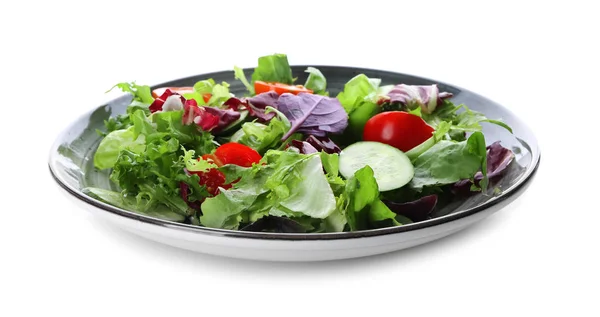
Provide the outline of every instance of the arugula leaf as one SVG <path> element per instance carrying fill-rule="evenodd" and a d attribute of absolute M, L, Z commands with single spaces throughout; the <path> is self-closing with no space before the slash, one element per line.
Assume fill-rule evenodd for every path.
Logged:
<path fill-rule="evenodd" d="M 272 54 L 274 55 L 263 56 L 258 59 L 258 65 L 255 69 L 252 75 L 252 82 L 258 81 L 275 82 L 292 85 L 293 83 L 293 79 L 291 69 L 288 62 L 287 55 L 283 54 Z"/>
<path fill-rule="evenodd" d="M 436 186 L 452 184 L 463 179 L 471 179 L 486 164 L 485 141 L 481 132 L 475 132 L 465 141 L 459 142 L 443 140 L 436 144 L 419 156 L 413 162 L 415 173 L 409 185 L 415 189 L 421 189 L 425 186 Z"/>
<path fill-rule="evenodd" d="M 463 104 L 456 106 L 448 100 L 444 100 L 444 103 L 436 109 L 433 113 L 429 114 L 423 113 L 422 118 L 429 124 L 435 127 L 444 121 L 445 121 L 451 124 L 451 129 L 449 133 L 454 140 L 460 140 L 464 139 L 464 132 L 474 132 L 482 130 L 481 122 L 487 122 L 498 125 L 506 129 L 512 133 L 512 129 L 505 123 L 498 120 L 489 119 L 481 113 L 470 109 L 465 105 Z"/>
<path fill-rule="evenodd" d="M 319 69 L 313 67 L 309 67 L 304 71 L 310 74 L 309 75 L 304 85 L 305 88 L 312 90 L 316 94 L 325 95 L 329 94 L 326 92 L 327 82 L 325 76 L 321 73 Z"/>

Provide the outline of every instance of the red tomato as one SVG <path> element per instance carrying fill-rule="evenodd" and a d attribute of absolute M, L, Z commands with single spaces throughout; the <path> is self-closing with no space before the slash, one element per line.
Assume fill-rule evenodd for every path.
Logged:
<path fill-rule="evenodd" d="M 367 121 L 364 128 L 363 137 L 363 141 L 372 141 L 384 143 L 395 147 L 404 152 L 406 152 L 419 145 L 431 137 L 434 129 L 430 126 L 420 117 L 406 112 L 396 111 L 378 113 Z"/>
<path fill-rule="evenodd" d="M 214 155 L 218 158 L 223 165 L 228 164 L 233 164 L 244 167 L 251 167 L 253 163 L 257 163 L 261 160 L 261 156 L 258 152 L 251 148 L 242 144 L 232 142 L 221 145 L 217 148 Z"/>
<path fill-rule="evenodd" d="M 220 171 L 214 168 L 204 172 L 190 172 L 190 173 L 198 175 L 200 179 L 199 184 L 205 186 L 206 190 L 213 196 L 216 196 L 219 192 L 219 187 L 223 187 L 224 189 L 228 189 L 232 187 L 232 184 L 225 184 L 226 179 L 224 174 Z"/>
<path fill-rule="evenodd" d="M 194 91 L 193 87 L 161 87 L 163 88 L 158 88 L 152 91 L 152 95 L 155 99 L 159 97 L 164 93 L 166 89 L 168 89 L 175 93 L 182 95 L 189 93 L 194 93 Z M 212 96 L 210 93 L 208 93 L 203 95 L 203 99 L 206 103 L 209 101 Z"/>
<path fill-rule="evenodd" d="M 291 93 L 295 95 L 302 92 L 309 93 L 313 93 L 313 90 L 308 89 L 301 85 L 296 85 L 296 86 L 279 83 L 269 83 L 261 81 L 255 81 L 254 86 L 256 95 L 258 94 L 270 91 L 274 91 L 280 95 L 284 93 Z"/>

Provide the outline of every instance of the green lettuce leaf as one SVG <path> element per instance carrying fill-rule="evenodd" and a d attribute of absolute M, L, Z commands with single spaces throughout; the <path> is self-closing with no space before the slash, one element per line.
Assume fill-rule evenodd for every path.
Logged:
<path fill-rule="evenodd" d="M 241 173 L 241 178 L 232 189 L 227 190 L 221 189 L 221 193 L 214 197 L 206 199 L 202 205 L 203 216 L 199 219 L 204 226 L 218 228 L 237 229 L 241 223 L 250 223 L 267 215 L 280 217 L 284 216 L 292 219 L 304 217 L 319 219 L 325 219 L 337 209 L 334 195 L 323 172 L 323 167 L 320 157 L 317 153 L 306 155 L 288 151 L 269 150 L 259 164 Z"/>
<path fill-rule="evenodd" d="M 293 80 L 291 69 L 288 62 L 287 55 L 283 54 L 272 54 L 274 55 L 263 56 L 258 59 L 258 66 L 256 67 L 252 76 L 252 83 L 258 80 L 268 82 L 275 82 L 292 85 L 294 80 Z"/>
<path fill-rule="evenodd" d="M 481 122 L 488 122 L 502 127 L 512 133 L 512 128 L 502 121 L 489 119 L 481 113 L 470 109 L 465 105 L 461 104 L 457 106 L 448 100 L 444 100 L 443 104 L 437 107 L 435 111 L 431 114 L 422 113 L 422 118 L 429 124 L 436 128 L 441 122 L 447 122 L 451 124 L 449 135 L 452 139 L 460 141 L 464 140 L 465 132 L 476 132 L 482 130 Z"/>
<path fill-rule="evenodd" d="M 148 202 L 144 201 L 139 204 L 135 197 L 125 196 L 118 192 L 99 188 L 88 187 L 81 190 L 86 194 L 116 207 L 141 214 L 143 215 L 175 222 L 182 222 L 185 220 L 185 216 L 174 212 L 165 206 L 161 205 L 154 208 L 147 208 L 139 209 L 139 206 L 149 206 Z"/>
<path fill-rule="evenodd" d="M 336 96 L 348 114 L 350 114 L 356 109 L 366 102 L 375 104 L 379 86 L 382 80 L 375 78 L 369 78 L 363 74 L 359 74 L 347 82 L 344 87 L 344 90 Z"/>
<path fill-rule="evenodd" d="M 261 124 L 256 122 L 248 122 L 243 124 L 241 130 L 232 136 L 232 141 L 246 145 L 252 148 L 261 154 L 263 154 L 270 149 L 277 148 L 281 143 L 282 137 L 290 130 L 291 125 L 286 116 L 277 110 L 271 107 L 267 107 L 266 113 L 272 112 L 276 112 L 277 116 L 271 119 L 268 125 Z"/>
<path fill-rule="evenodd" d="M 150 104 L 155 100 L 152 96 L 150 87 L 145 85 L 138 85 L 134 82 L 128 83 L 124 82 L 116 84 L 106 92 L 109 92 L 116 88 L 117 88 L 127 93 L 132 93 L 134 101 L 138 101 L 145 104 Z"/>
<path fill-rule="evenodd" d="M 116 162 L 120 152 L 125 149 L 127 149 L 135 153 L 139 153 L 145 150 L 145 135 L 136 135 L 134 131 L 134 127 L 127 128 L 129 129 L 112 131 L 103 138 L 96 151 L 94 157 L 94 166 L 99 169 L 103 169 L 112 168 Z"/>
<path fill-rule="evenodd" d="M 304 85 L 307 88 L 311 90 L 316 94 L 324 95 L 328 95 L 326 90 L 327 86 L 327 82 L 325 76 L 321 73 L 319 69 L 312 67 L 308 67 L 305 72 L 310 73 Z"/>
<path fill-rule="evenodd" d="M 223 81 L 221 84 L 217 84 L 211 77 L 209 79 L 196 82 L 193 87 L 194 91 L 193 93 L 189 93 L 183 94 L 184 98 L 188 99 L 194 99 L 199 105 L 216 106 L 220 106 L 227 100 L 232 96 L 229 90 L 230 85 L 226 82 Z M 206 94 L 211 94 L 211 98 L 206 103 L 203 96 Z"/>
<path fill-rule="evenodd" d="M 486 167 L 486 151 L 484 138 L 482 132 L 475 132 L 470 136 L 468 140 L 459 142 L 453 141 L 443 140 L 437 143 L 419 156 L 413 162 L 415 174 L 410 183 L 411 188 L 416 189 L 421 189 L 426 186 L 436 186 L 452 184 L 460 180 L 473 178 L 475 174 L 483 167 Z"/>
<path fill-rule="evenodd" d="M 248 91 L 250 95 L 254 95 L 255 91 L 253 85 L 251 85 L 248 81 L 242 68 L 240 68 L 236 66 L 234 66 L 234 73 L 235 79 L 237 79 L 241 81 Z"/>

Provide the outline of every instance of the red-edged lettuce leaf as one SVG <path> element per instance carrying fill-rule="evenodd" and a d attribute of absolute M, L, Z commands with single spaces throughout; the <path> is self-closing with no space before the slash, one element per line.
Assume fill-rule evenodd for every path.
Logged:
<path fill-rule="evenodd" d="M 315 153 L 319 152 L 316 148 L 309 143 L 305 141 L 297 140 L 292 140 L 290 145 L 298 149 L 301 154 L 308 154 Z"/>
<path fill-rule="evenodd" d="M 421 111 L 428 114 L 433 112 L 437 106 L 441 104 L 443 100 L 452 97 L 452 94 L 447 92 L 440 92 L 437 85 L 426 85 L 424 86 L 400 84 L 395 86 L 388 92 L 389 102 L 394 103 L 399 103 L 405 106 L 409 109 L 421 108 Z"/>
<path fill-rule="evenodd" d="M 510 164 L 514 158 L 514 153 L 510 150 L 500 145 L 500 141 L 497 141 L 487 147 L 487 176 L 491 181 L 492 179 L 502 175 L 503 173 Z M 456 193 L 466 193 L 470 192 L 471 185 L 473 184 L 473 181 L 466 179 L 453 184 L 452 191 Z M 477 186 L 483 178 L 483 173 L 480 171 L 474 175 L 474 181 Z"/>
<path fill-rule="evenodd" d="M 223 129 L 231 124 L 240 118 L 240 112 L 229 109 L 221 109 L 214 107 L 203 107 L 207 112 L 213 115 L 218 117 L 218 123 L 216 127 L 211 131 L 219 132 Z"/>
<path fill-rule="evenodd" d="M 331 140 L 330 138 L 326 137 L 319 137 L 312 135 L 310 135 L 306 140 L 306 142 L 313 146 L 317 151 L 323 151 L 329 154 L 338 153 L 342 152 L 341 151 L 340 147 Z"/>
<path fill-rule="evenodd" d="M 279 97 L 277 93 L 273 91 L 262 93 L 253 97 L 240 99 L 233 97 L 227 100 L 223 105 L 230 109 L 238 111 L 240 109 L 244 109 L 248 110 L 250 116 L 255 117 L 261 122 L 267 122 L 272 119 L 276 114 L 272 112 L 266 113 L 266 107 L 270 106 L 277 109 L 277 101 Z"/>
<path fill-rule="evenodd" d="M 393 212 L 399 215 L 405 216 L 414 222 L 423 221 L 429 218 L 437 203 L 438 199 L 437 195 L 429 195 L 420 198 L 414 201 L 400 203 L 384 200 L 385 205 Z"/>
<path fill-rule="evenodd" d="M 179 96 L 181 103 L 182 104 L 186 102 L 186 99 L 182 96 L 177 93 L 173 92 L 169 89 L 166 89 L 164 93 L 159 97 L 155 99 L 149 107 L 150 112 L 152 113 L 160 111 L 163 111 L 163 107 L 168 98 L 172 96 Z"/>
<path fill-rule="evenodd" d="M 337 98 L 333 98 L 305 93 L 295 95 L 288 93 L 284 93 L 279 97 L 276 108 L 284 114 L 288 118 L 292 125 L 290 130 L 281 138 L 285 140 L 291 135 L 296 132 L 318 136 L 326 136 L 327 133 L 341 133 L 348 126 L 348 116 Z"/>

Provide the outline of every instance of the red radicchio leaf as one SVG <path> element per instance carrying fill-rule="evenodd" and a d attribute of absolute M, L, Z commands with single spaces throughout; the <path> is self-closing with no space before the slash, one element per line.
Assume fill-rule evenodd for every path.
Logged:
<path fill-rule="evenodd" d="M 514 158 L 514 153 L 509 149 L 505 148 L 500 145 L 500 141 L 497 141 L 487 147 L 487 177 L 491 180 L 501 175 L 507 168 Z M 466 179 L 455 183 L 452 187 L 453 192 L 458 193 L 469 193 L 472 184 L 471 180 Z M 478 184 L 483 179 L 483 175 L 481 172 L 477 172 L 474 177 L 475 183 Z"/>
<path fill-rule="evenodd" d="M 183 125 L 188 125 L 194 123 L 201 129 L 204 131 L 209 131 L 215 128 L 219 125 L 219 117 L 215 115 L 208 112 L 205 107 L 199 107 L 194 99 L 190 99 L 185 102 L 184 107 L 184 114 L 182 118 Z"/>
<path fill-rule="evenodd" d="M 383 201 L 386 205 L 391 211 L 395 213 L 409 218 L 414 222 L 422 221 L 428 219 L 431 213 L 435 207 L 437 203 L 438 199 L 437 195 L 428 195 L 414 201 L 401 203 L 391 202 L 393 201 Z"/>
<path fill-rule="evenodd" d="M 156 112 L 161 111 L 163 110 L 163 106 L 165 102 L 168 98 L 169 97 L 173 95 L 177 95 L 180 96 L 181 103 L 185 103 L 186 101 L 184 97 L 179 95 L 178 93 L 173 92 L 169 89 L 166 89 L 164 93 L 159 97 L 155 99 L 151 105 L 149 107 L 150 112 L 152 113 Z"/>
<path fill-rule="evenodd" d="M 326 137 L 319 137 L 312 135 L 311 135 L 306 139 L 306 143 L 307 142 L 313 146 L 317 151 L 323 151 L 329 154 L 338 153 L 342 152 L 341 151 L 341 150 L 330 138 Z"/>
<path fill-rule="evenodd" d="M 233 97 L 224 102 L 224 105 L 233 110 L 238 111 L 240 108 L 248 111 L 250 116 L 258 118 L 258 122 L 267 122 L 272 119 L 275 115 L 275 113 L 266 113 L 266 107 L 270 106 L 277 109 L 277 101 L 279 96 L 276 92 L 270 91 L 255 96 L 250 98 L 240 99 Z"/>
<path fill-rule="evenodd" d="M 437 85 L 428 85 L 422 86 L 401 84 L 395 86 L 387 95 L 390 99 L 390 103 L 399 103 L 404 105 L 411 109 L 417 107 L 421 107 L 422 112 L 430 114 L 435 110 L 438 105 L 442 103 L 442 100 L 453 96 L 451 93 L 445 92 L 440 93 Z"/>
<path fill-rule="evenodd" d="M 213 130 L 214 132 L 218 132 L 240 118 L 240 113 L 236 111 L 228 109 L 221 109 L 214 107 L 201 107 L 207 112 L 213 115 L 218 117 L 218 122 L 217 126 Z"/>
<path fill-rule="evenodd" d="M 309 143 L 305 141 L 296 140 L 292 140 L 291 145 L 292 146 L 297 148 L 301 154 L 309 154 L 318 152 L 318 150 Z"/>

